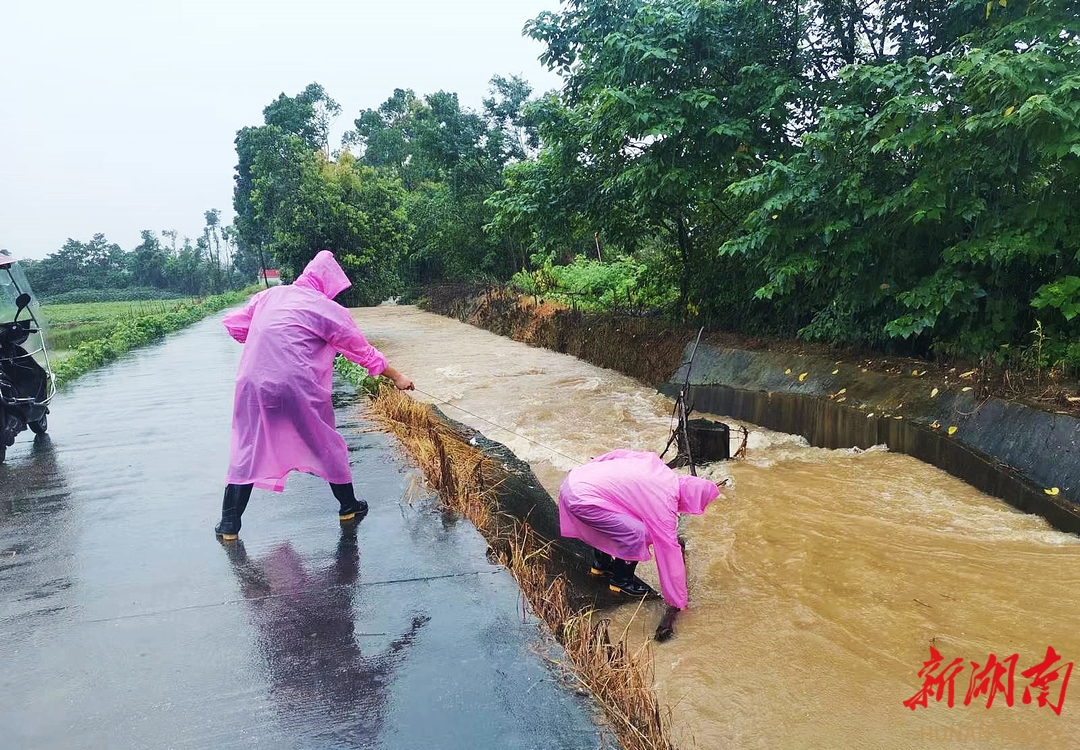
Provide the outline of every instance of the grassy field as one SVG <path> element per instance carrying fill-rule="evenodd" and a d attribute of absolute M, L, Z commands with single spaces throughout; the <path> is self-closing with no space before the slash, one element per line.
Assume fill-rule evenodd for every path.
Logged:
<path fill-rule="evenodd" d="M 43 305 L 41 311 L 46 323 L 46 342 L 51 352 L 59 358 L 82 343 L 103 338 L 110 334 L 120 322 L 147 316 L 164 314 L 177 309 L 183 305 L 192 303 L 191 299 L 123 302 L 106 302 L 48 305 Z"/>
<path fill-rule="evenodd" d="M 116 359 L 128 351 L 160 339 L 171 332 L 179 330 L 225 308 L 243 303 L 258 288 L 254 287 L 196 299 L 119 302 L 79 303 L 42 306 L 41 313 L 46 325 L 46 343 L 51 353 L 54 375 L 58 385 L 74 380 L 84 373 Z"/>

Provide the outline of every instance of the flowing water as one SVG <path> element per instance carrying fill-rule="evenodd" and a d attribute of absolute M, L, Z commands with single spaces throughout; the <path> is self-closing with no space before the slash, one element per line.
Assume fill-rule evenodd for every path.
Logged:
<path fill-rule="evenodd" d="M 732 482 L 705 516 L 687 518 L 690 603 L 671 642 L 654 646 L 656 685 L 663 704 L 670 707 L 677 741 L 684 748 L 793 748 L 1080 747 L 1080 695 L 1070 698 L 1066 684 L 1060 717 L 1050 708 L 1061 700 L 1069 662 L 1080 661 L 1080 629 L 1076 627 L 1075 596 L 1080 587 L 1080 538 L 1052 530 L 1041 518 L 1023 514 L 928 465 L 880 447 L 866 451 L 812 449 L 802 439 L 747 425 L 751 431 L 747 459 L 708 466 L 703 474 Z M 672 401 L 633 380 L 564 355 L 531 347 L 410 306 L 387 306 L 354 311 L 361 326 L 394 366 L 413 378 L 421 399 L 439 403 L 445 412 L 505 444 L 530 465 L 553 495 L 567 470 L 603 452 L 619 447 L 661 451 L 669 436 Z M 936 675 L 958 657 L 964 670 L 954 678 L 954 707 L 934 700 L 912 712 L 904 703 L 924 685 L 919 673 L 933 646 L 945 658 Z M 1016 654 L 1011 708 L 1000 691 L 989 709 L 985 691 L 965 704 L 975 661 L 984 669 L 991 653 L 1001 663 Z M 626 630 L 633 642 L 646 642 L 660 615 L 660 604 L 626 605 L 611 613 L 614 630 Z M 1049 646 L 1061 656 L 1040 708 L 1038 688 L 1024 696 L 1035 677 L 1020 674 L 1043 661 Z M 655 585 L 655 568 L 642 564 L 641 576 Z"/>

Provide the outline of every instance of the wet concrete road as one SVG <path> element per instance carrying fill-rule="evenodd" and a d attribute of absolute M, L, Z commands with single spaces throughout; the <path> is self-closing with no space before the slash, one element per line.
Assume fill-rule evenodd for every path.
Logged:
<path fill-rule="evenodd" d="M 506 571 L 485 561 L 485 542 L 469 523 L 443 517 L 425 496 L 407 502 L 416 478 L 391 437 L 372 429 L 343 389 L 338 424 L 349 444 L 358 494 L 369 501 L 372 513 L 357 527 L 341 529 L 329 488 L 317 478 L 293 474 L 284 495 L 256 491 L 244 519 L 241 544 L 225 547 L 213 536 L 227 460 L 232 383 L 241 348 L 224 335 L 218 316 L 85 378 L 54 401 L 49 440 L 34 443 L 25 432 L 0 468 L 0 748 L 593 748 L 602 746 L 590 703 L 565 689 L 544 658 L 554 657 L 533 620 L 523 621 L 517 587 Z"/>

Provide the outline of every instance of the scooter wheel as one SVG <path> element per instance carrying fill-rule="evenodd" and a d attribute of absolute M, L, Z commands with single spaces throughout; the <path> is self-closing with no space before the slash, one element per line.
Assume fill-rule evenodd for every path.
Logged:
<path fill-rule="evenodd" d="M 43 414 L 39 420 L 27 424 L 30 430 L 37 435 L 41 435 L 46 433 L 48 425 L 47 424 L 47 414 Z"/>

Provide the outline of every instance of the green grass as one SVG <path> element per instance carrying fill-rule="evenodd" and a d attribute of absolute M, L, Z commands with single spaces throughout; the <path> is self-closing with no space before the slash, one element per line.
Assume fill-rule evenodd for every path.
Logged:
<path fill-rule="evenodd" d="M 339 354 L 335 357 L 334 367 L 336 372 L 361 392 L 372 397 L 377 396 L 379 391 L 379 378 L 370 377 L 366 368 L 351 361 Z"/>
<path fill-rule="evenodd" d="M 105 302 L 62 304 L 44 304 L 41 309 L 46 325 L 48 347 L 62 359 L 66 352 L 85 342 L 106 337 L 120 322 L 147 316 L 164 314 L 193 303 L 193 299 L 126 302 Z"/>

